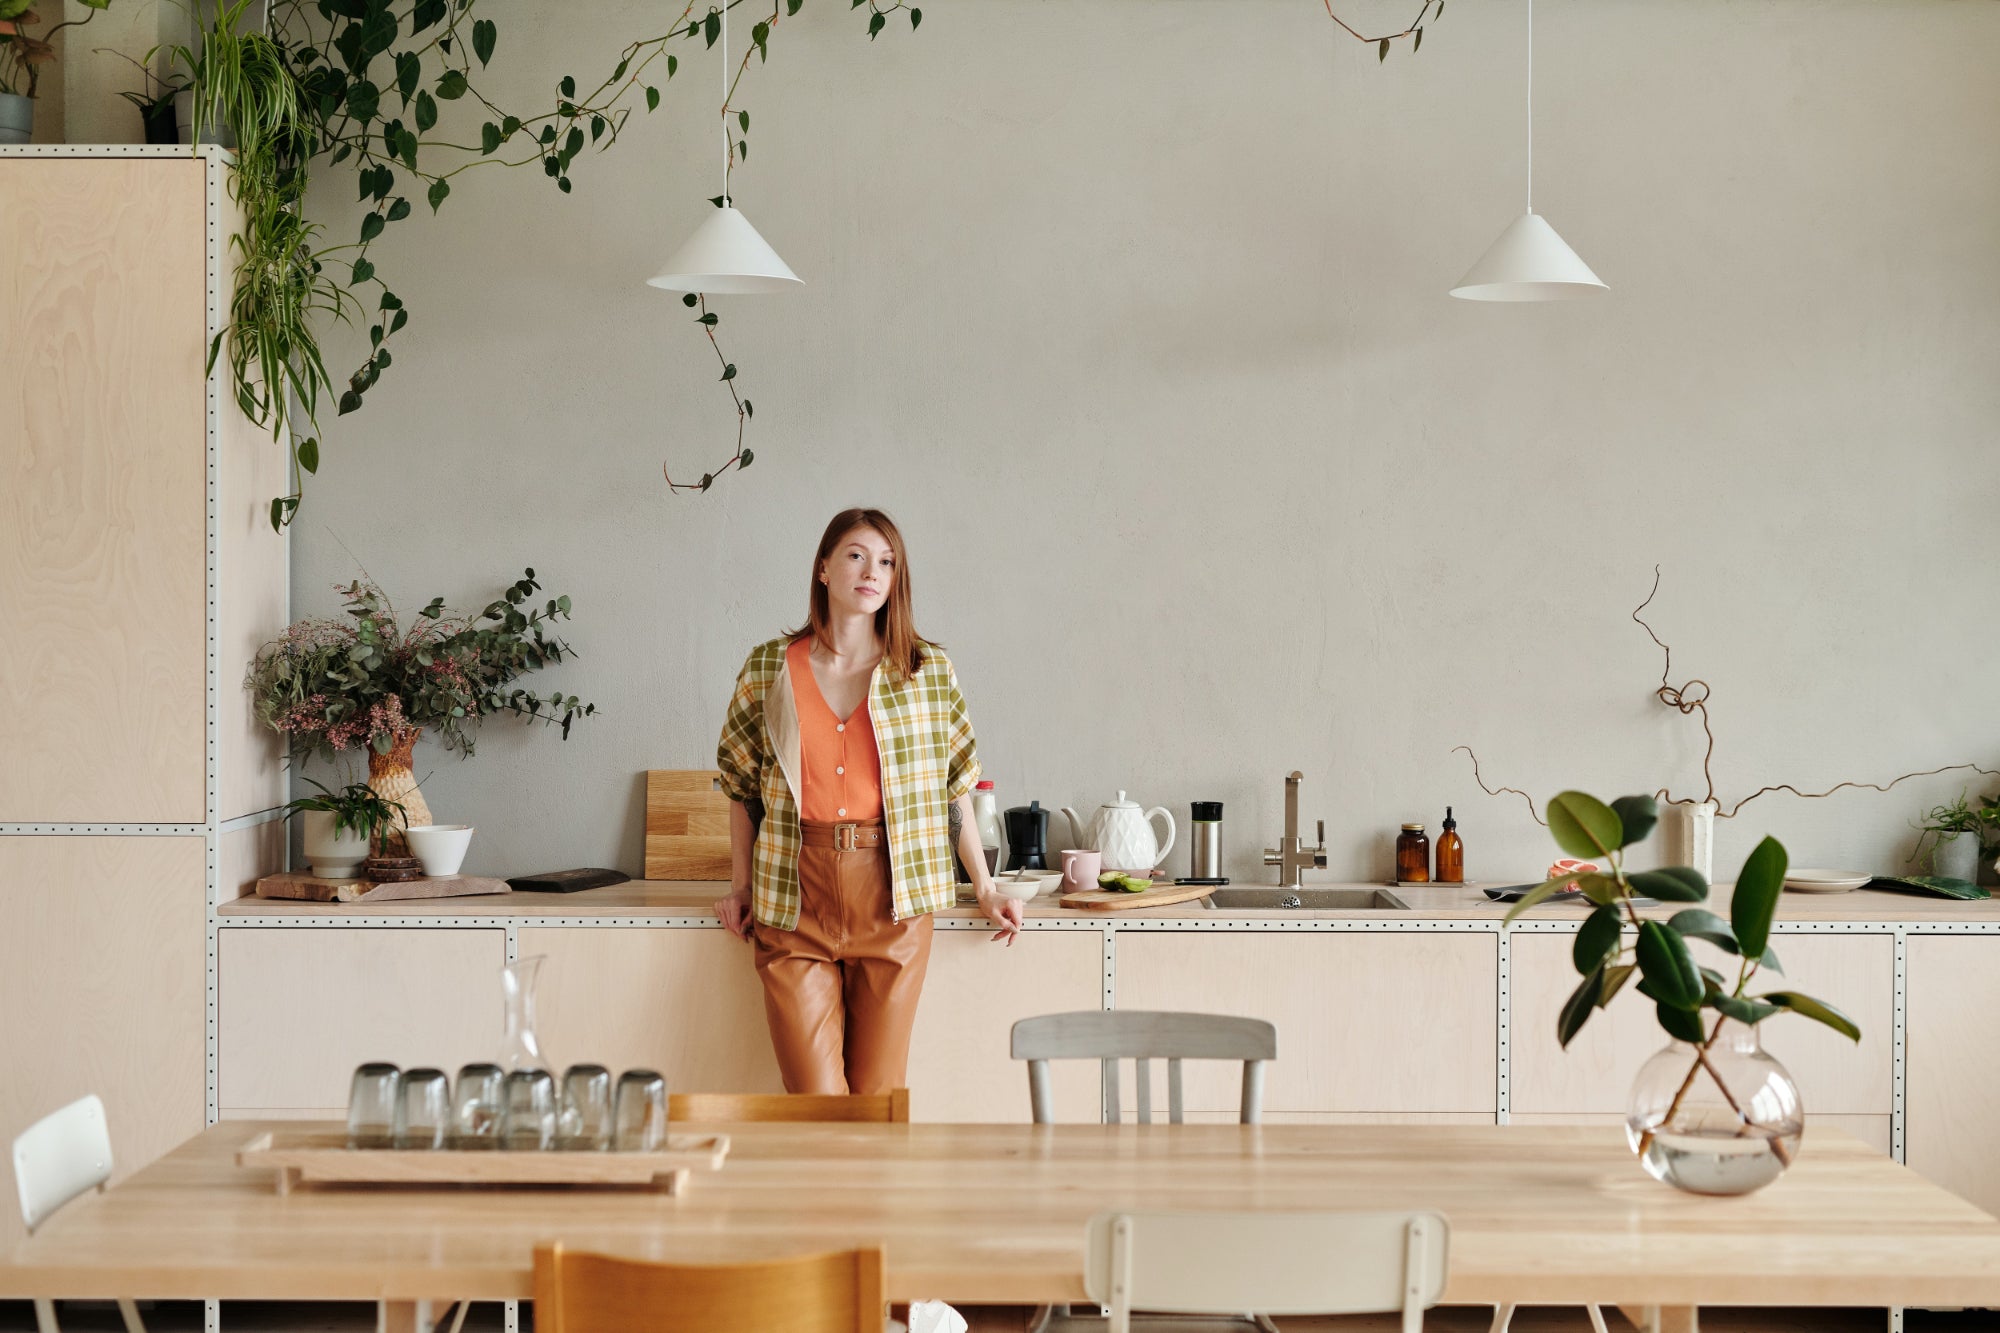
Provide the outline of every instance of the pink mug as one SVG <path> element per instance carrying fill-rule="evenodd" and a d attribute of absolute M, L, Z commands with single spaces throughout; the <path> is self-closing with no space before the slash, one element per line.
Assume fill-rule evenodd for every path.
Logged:
<path fill-rule="evenodd" d="M 1074 849 L 1061 852 L 1064 890 L 1097 889 L 1097 880 L 1102 868 L 1102 857 L 1099 851 Z"/>

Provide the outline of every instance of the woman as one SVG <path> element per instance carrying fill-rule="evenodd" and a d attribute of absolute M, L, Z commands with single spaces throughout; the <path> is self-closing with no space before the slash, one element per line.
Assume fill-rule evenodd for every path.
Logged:
<path fill-rule="evenodd" d="M 722 786 L 730 797 L 731 893 L 713 905 L 724 927 L 753 942 L 777 1061 L 789 1093 L 877 1093 L 905 1085 L 909 1043 L 932 938 L 931 912 L 955 902 L 949 807 L 962 815 L 956 853 L 974 877 L 980 908 L 1010 946 L 1021 925 L 1021 903 L 996 895 L 967 795 L 980 775 L 971 727 L 951 664 L 938 646 L 918 638 L 912 625 L 909 569 L 902 537 L 886 513 L 857 507 L 835 515 L 818 543 L 806 626 L 753 648 L 738 678 L 717 749 Z"/>

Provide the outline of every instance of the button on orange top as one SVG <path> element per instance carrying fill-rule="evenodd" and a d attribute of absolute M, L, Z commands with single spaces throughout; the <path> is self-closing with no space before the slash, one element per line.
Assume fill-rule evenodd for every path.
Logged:
<path fill-rule="evenodd" d="M 883 817 L 878 746 L 865 698 L 845 720 L 836 716 L 820 691 L 810 663 L 811 638 L 802 638 L 788 646 L 786 658 L 799 720 L 803 790 L 799 793 L 801 817 L 814 823 L 877 819 Z"/>

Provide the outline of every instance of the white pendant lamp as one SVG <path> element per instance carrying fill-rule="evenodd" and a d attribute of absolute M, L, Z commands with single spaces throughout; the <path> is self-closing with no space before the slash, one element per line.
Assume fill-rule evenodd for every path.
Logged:
<path fill-rule="evenodd" d="M 722 126 L 724 147 L 723 206 L 717 209 L 647 283 L 666 290 L 713 294 L 754 294 L 787 291 L 804 284 L 728 198 L 729 129 L 726 116 Z M 728 3 L 721 5 L 721 37 L 724 104 L 729 98 L 729 80 L 727 24 Z"/>
<path fill-rule="evenodd" d="M 1604 292 L 1608 287 L 1532 207 L 1533 145 L 1532 89 L 1533 77 L 1533 0 L 1528 0 L 1529 45 L 1528 64 L 1528 189 L 1526 213 L 1515 219 L 1450 292 L 1452 296 L 1471 301 L 1542 301 L 1574 299 Z"/>

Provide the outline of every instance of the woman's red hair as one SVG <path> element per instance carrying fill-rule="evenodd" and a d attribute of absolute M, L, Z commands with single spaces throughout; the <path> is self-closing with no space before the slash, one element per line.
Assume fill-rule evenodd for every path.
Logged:
<path fill-rule="evenodd" d="M 894 575 L 889 596 L 875 614 L 875 628 L 883 644 L 883 660 L 905 678 L 916 675 L 925 661 L 925 641 L 915 633 L 911 608 L 911 577 L 905 544 L 897 526 L 887 514 L 877 509 L 856 507 L 841 511 L 832 518 L 820 539 L 809 578 L 809 615 L 807 625 L 788 634 L 794 640 L 810 636 L 829 652 L 833 652 L 828 588 L 820 582 L 819 571 L 840 542 L 857 528 L 868 528 L 887 541 L 894 559 Z"/>

